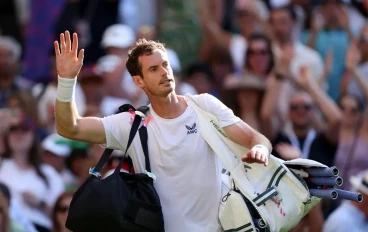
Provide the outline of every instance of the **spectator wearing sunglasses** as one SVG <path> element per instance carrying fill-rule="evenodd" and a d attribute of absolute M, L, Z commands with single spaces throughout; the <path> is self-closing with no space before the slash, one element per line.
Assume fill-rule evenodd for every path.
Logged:
<path fill-rule="evenodd" d="M 343 94 L 339 101 L 339 105 L 343 114 L 343 116 L 340 127 L 339 136 L 339 144 L 335 160 L 335 164 L 340 170 L 343 178 L 346 179 L 368 168 L 368 158 L 367 154 L 368 146 L 368 108 L 364 108 L 363 104 L 360 99 L 355 95 L 350 93 L 346 94 Z M 365 102 L 368 103 L 368 83 L 367 79 L 364 79 L 364 73 L 358 67 L 358 61 L 357 56 L 359 56 L 359 51 L 357 45 L 352 45 L 349 50 L 346 62 L 346 66 L 353 79 L 357 84 L 363 94 Z M 349 189 L 350 183 L 346 181 L 342 184 L 344 189 Z"/>
<path fill-rule="evenodd" d="M 338 126 L 341 117 L 341 113 L 338 107 L 319 85 L 317 81 L 310 77 L 307 66 L 300 69 L 301 73 L 300 78 L 292 78 L 278 79 L 279 82 L 283 82 L 292 81 L 299 89 L 291 98 L 289 102 L 289 109 L 287 117 L 290 120 L 291 128 L 283 129 L 285 124 L 278 124 L 278 127 L 275 127 L 270 139 L 273 143 L 274 149 L 272 154 L 285 160 L 297 158 L 306 158 L 318 161 L 328 166 L 332 165 L 333 159 L 336 149 L 337 142 Z M 325 128 L 315 129 L 313 124 L 318 112 L 318 106 L 326 119 Z M 287 95 L 283 96 L 286 99 L 282 99 L 276 94 L 280 92 L 280 88 L 275 87 L 270 89 L 275 92 L 274 98 L 268 98 L 268 105 L 277 105 L 277 101 L 288 101 Z M 273 117 L 278 114 L 276 106 L 274 110 L 267 113 L 264 117 Z M 288 120 L 284 118 L 284 123 Z"/>
<path fill-rule="evenodd" d="M 53 225 L 53 229 L 52 232 L 69 232 L 69 231 L 65 226 L 65 225 L 67 218 L 70 204 L 73 196 L 73 192 L 63 192 L 58 198 L 55 204 L 52 214 Z"/>

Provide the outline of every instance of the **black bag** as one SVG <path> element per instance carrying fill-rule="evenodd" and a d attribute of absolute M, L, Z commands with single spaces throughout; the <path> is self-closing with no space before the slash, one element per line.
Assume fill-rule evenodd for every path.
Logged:
<path fill-rule="evenodd" d="M 66 223 L 66 227 L 70 230 L 76 232 L 91 232 L 95 231 L 120 232 L 164 232 L 164 221 L 159 197 L 153 185 L 153 179 L 146 174 L 136 174 L 120 172 L 120 168 L 124 159 L 122 159 L 113 174 L 104 179 L 100 179 L 99 172 L 108 159 L 113 150 L 111 149 L 106 149 L 93 171 L 94 175 L 90 176 L 75 193 L 71 202 L 68 217 Z M 145 157 L 146 171 L 151 172 L 147 142 L 148 136 L 146 126 L 140 126 L 139 133 Z M 136 114 L 129 136 L 128 143 L 126 147 L 125 156 L 141 123 L 141 117 Z M 126 111 L 130 107 L 134 109 L 131 105 L 126 105 L 119 107 L 120 111 Z M 145 114 L 148 108 L 140 107 L 138 110 Z"/>

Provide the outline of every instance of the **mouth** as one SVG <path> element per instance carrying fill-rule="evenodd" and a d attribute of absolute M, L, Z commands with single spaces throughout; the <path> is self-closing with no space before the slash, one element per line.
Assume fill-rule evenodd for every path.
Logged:
<path fill-rule="evenodd" d="M 173 81 L 172 79 L 166 79 L 164 80 L 163 80 L 159 83 L 162 84 L 167 84 Z"/>

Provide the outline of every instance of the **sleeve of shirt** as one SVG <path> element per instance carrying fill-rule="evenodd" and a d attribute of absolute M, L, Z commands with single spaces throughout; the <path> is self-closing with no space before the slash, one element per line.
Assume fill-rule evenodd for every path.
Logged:
<path fill-rule="evenodd" d="M 230 109 L 224 104 L 219 100 L 213 96 L 209 94 L 199 94 L 201 95 L 197 95 L 193 96 L 196 100 L 199 106 L 204 110 L 216 116 L 218 119 L 221 127 L 225 127 L 236 123 L 240 121 L 240 120 L 241 119 L 234 115 L 233 111 Z"/>
<path fill-rule="evenodd" d="M 122 150 L 124 151 L 128 141 L 128 137 L 130 130 L 131 126 L 130 122 L 131 114 L 127 112 L 123 112 L 123 113 L 113 115 L 102 118 L 101 120 L 103 124 L 105 130 L 106 138 L 106 144 L 102 145 L 103 146 L 107 148 Z"/>

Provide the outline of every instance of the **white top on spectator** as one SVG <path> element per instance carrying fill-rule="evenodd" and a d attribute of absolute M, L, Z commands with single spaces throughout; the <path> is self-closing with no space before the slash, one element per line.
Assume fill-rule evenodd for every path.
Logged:
<path fill-rule="evenodd" d="M 165 119 L 158 116 L 151 107 L 148 113 L 152 118 L 148 125 L 148 145 L 152 172 L 157 178 L 155 187 L 160 197 L 165 221 L 165 231 L 186 232 L 190 231 L 197 232 L 217 232 L 222 231 L 218 217 L 218 211 L 221 198 L 221 182 L 219 162 L 216 155 L 206 142 L 199 131 L 200 125 L 195 112 L 189 105 L 184 113 L 175 119 Z M 106 135 L 107 147 L 116 149 L 125 150 L 131 126 L 130 121 L 132 114 L 125 112 L 101 119 L 105 129 Z M 218 117 L 222 127 L 231 125 L 240 121 L 231 110 L 213 96 L 206 94 L 194 96 L 202 108 Z M 136 137 L 128 151 L 132 159 L 136 172 L 141 173 L 145 170 L 144 165 L 144 157 L 139 137 Z"/>
<path fill-rule="evenodd" d="M 59 174 L 51 166 L 44 164 L 41 165 L 41 170 L 48 180 L 48 185 L 39 177 L 33 168 L 28 170 L 20 169 L 12 159 L 3 159 L 0 168 L 0 181 L 7 185 L 11 192 L 12 198 L 19 202 L 24 214 L 28 217 L 31 222 L 50 229 L 52 228 L 52 223 L 49 217 L 39 209 L 29 207 L 24 200 L 21 193 L 30 192 L 39 199 L 43 200 L 49 206 L 53 206 L 56 200 L 63 191 L 64 187 L 63 182 Z"/>

